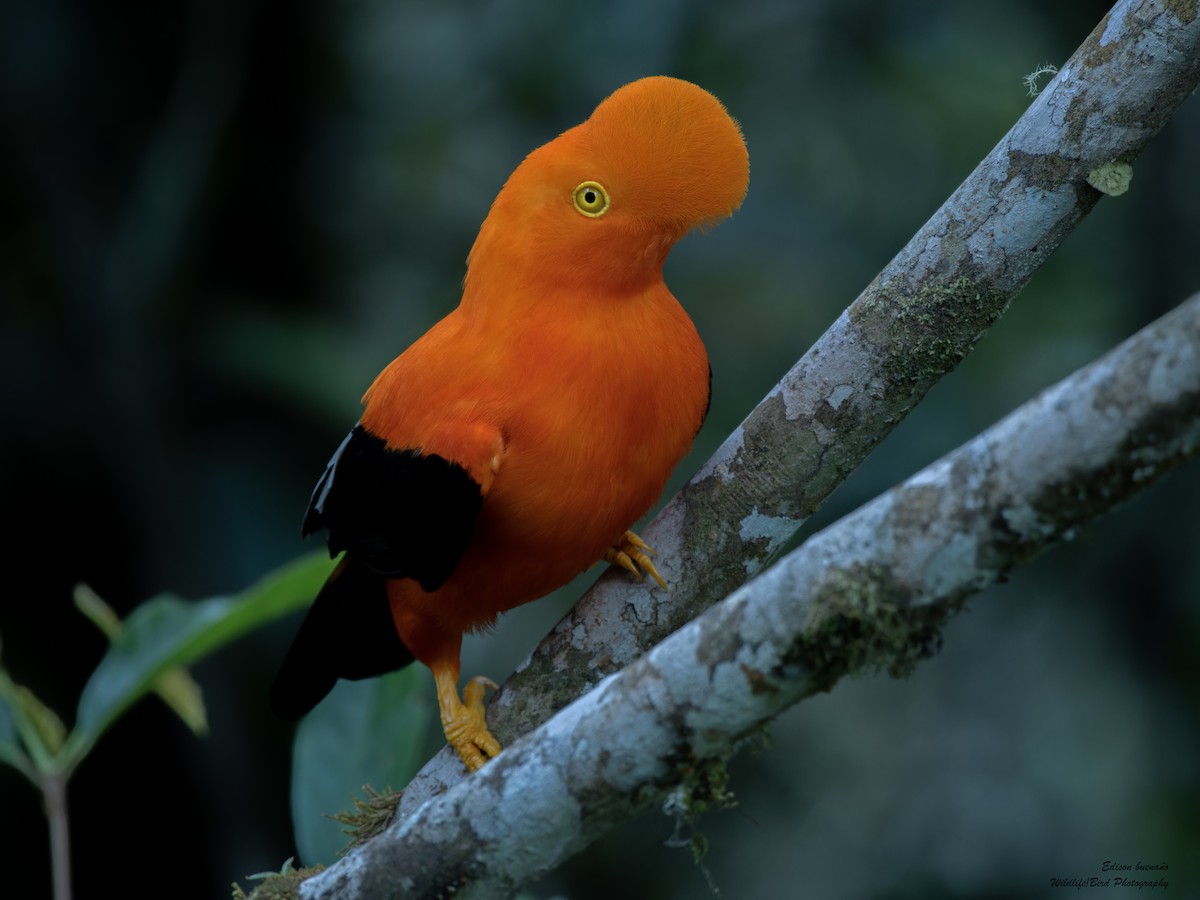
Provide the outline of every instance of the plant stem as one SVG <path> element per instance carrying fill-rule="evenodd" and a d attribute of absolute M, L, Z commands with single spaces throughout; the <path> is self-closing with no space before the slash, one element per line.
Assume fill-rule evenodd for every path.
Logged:
<path fill-rule="evenodd" d="M 69 823 L 66 792 L 68 776 L 65 771 L 44 776 L 42 787 L 45 810 L 50 829 L 51 859 L 54 900 L 72 900 L 69 838 Z"/>

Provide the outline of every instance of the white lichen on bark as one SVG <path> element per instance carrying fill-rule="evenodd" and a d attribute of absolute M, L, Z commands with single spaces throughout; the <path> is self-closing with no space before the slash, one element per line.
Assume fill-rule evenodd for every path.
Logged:
<path fill-rule="evenodd" d="M 1129 188 L 1133 173 L 1132 167 L 1128 163 L 1120 162 L 1108 162 L 1089 172 L 1087 179 L 1088 183 L 1101 192 L 1110 196 L 1118 196 L 1124 194 Z"/>

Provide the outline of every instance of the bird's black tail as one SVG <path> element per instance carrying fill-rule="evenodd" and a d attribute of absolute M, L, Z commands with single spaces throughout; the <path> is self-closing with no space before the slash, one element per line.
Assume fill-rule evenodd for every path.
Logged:
<path fill-rule="evenodd" d="M 309 712 L 332 689 L 339 678 L 355 680 L 378 676 L 407 666 L 415 659 L 399 638 L 392 617 L 384 578 L 347 554 L 338 564 L 313 602 L 279 670 L 271 691 L 271 707 L 276 714 L 286 719 L 297 719 Z"/>

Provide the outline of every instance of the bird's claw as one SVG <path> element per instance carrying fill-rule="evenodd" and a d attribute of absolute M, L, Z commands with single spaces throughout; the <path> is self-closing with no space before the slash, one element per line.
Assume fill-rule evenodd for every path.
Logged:
<path fill-rule="evenodd" d="M 487 728 L 483 699 L 488 689 L 496 690 L 498 686 L 487 677 L 477 676 L 469 681 L 462 691 L 462 702 L 455 704 L 451 710 L 442 709 L 442 724 L 447 741 L 455 750 L 470 771 L 478 770 L 489 759 L 499 754 L 501 749 L 500 744 Z"/>
<path fill-rule="evenodd" d="M 630 572 L 639 580 L 643 580 L 645 574 L 650 574 L 665 591 L 668 587 L 650 558 L 655 552 L 637 535 L 631 531 L 626 531 L 620 540 L 606 552 L 604 558 L 608 563 L 619 566 Z"/>

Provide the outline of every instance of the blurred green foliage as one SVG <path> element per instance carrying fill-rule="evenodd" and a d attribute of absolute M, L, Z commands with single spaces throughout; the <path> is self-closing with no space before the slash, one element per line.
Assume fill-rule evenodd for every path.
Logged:
<path fill-rule="evenodd" d="M 297 533 L 309 491 L 376 372 L 455 303 L 464 257 L 494 194 L 524 153 L 580 120 L 614 87 L 646 73 L 678 74 L 713 90 L 743 124 L 753 162 L 749 197 L 734 219 L 674 250 L 666 275 L 709 345 L 715 376 L 711 417 L 673 483 L 679 485 L 940 203 L 1026 108 L 1024 74 L 1068 57 L 1108 8 L 1102 3 L 781 0 L 566 3 L 499 2 L 122 4 L 121 9 L 63 0 L 11 0 L 0 9 L 0 370 L 4 529 L 0 625 L 7 669 L 55 709 L 70 709 L 107 648 L 104 637 L 70 608 L 73 585 L 88 582 L 126 617 L 142 599 L 167 590 L 188 599 L 233 593 L 307 550 Z M 1184 879 L 1200 829 L 1196 763 L 1200 560 L 1195 553 L 1200 478 L 1194 466 L 975 602 L 949 630 L 944 653 L 905 682 L 857 681 L 792 713 L 776 726 L 773 749 L 735 763 L 730 786 L 740 805 L 705 822 L 710 876 L 728 896 L 952 897 L 1040 895 L 1051 878 L 1089 870 L 1106 858 L 1164 859 Z M 196 897 L 223 894 L 230 881 L 273 868 L 296 851 L 288 805 L 292 729 L 270 718 L 265 697 L 292 623 L 230 645 L 194 667 L 207 701 L 211 736 L 199 742 L 157 703 L 133 707 L 98 744 L 71 784 L 80 898 L 121 890 L 135 861 L 141 883 L 177 876 L 183 846 Z M 934 459 L 1199 288 L 1200 110 L 1193 99 L 1135 164 L 1130 193 L 1099 204 L 971 356 L 887 440 L 810 524 L 818 528 Z M 535 887 L 536 894 L 704 896 L 709 888 L 687 853 L 661 848 L 674 823 L 649 814 Z M 0 857 L 13 897 L 46 895 L 49 869 L 36 792 L 11 770 L 0 774 Z M 464 669 L 503 678 L 587 582 L 586 576 L 554 597 L 505 617 L 495 634 L 467 642 Z M 427 672 L 410 676 L 432 697 Z"/>
<path fill-rule="evenodd" d="M 82 690 L 73 727 L 68 731 L 59 716 L 28 686 L 16 683 L 0 663 L 0 759 L 27 778 L 41 792 L 52 840 L 59 841 L 55 859 L 67 860 L 70 828 L 69 803 L 63 800 L 69 779 L 120 716 L 145 695 L 153 690 L 198 737 L 209 733 L 201 692 L 184 667 L 215 652 L 224 645 L 288 613 L 305 608 L 330 572 L 331 564 L 321 553 L 280 568 L 236 597 L 223 597 L 190 603 L 166 594 L 140 604 L 124 622 L 86 585 L 76 587 L 75 604 L 107 637 L 112 645 Z M 55 867 L 54 897 L 73 897 L 69 866 Z"/>
<path fill-rule="evenodd" d="M 426 760 L 431 740 L 440 739 L 436 706 L 431 700 L 430 691 L 416 666 L 376 679 L 356 682 L 340 681 L 328 698 L 300 723 L 294 747 L 291 804 L 298 852 L 307 865 L 334 863 L 350 843 L 349 829 L 333 819 L 334 814 L 356 811 L 355 798 L 364 803 L 379 793 L 402 789 Z"/>

